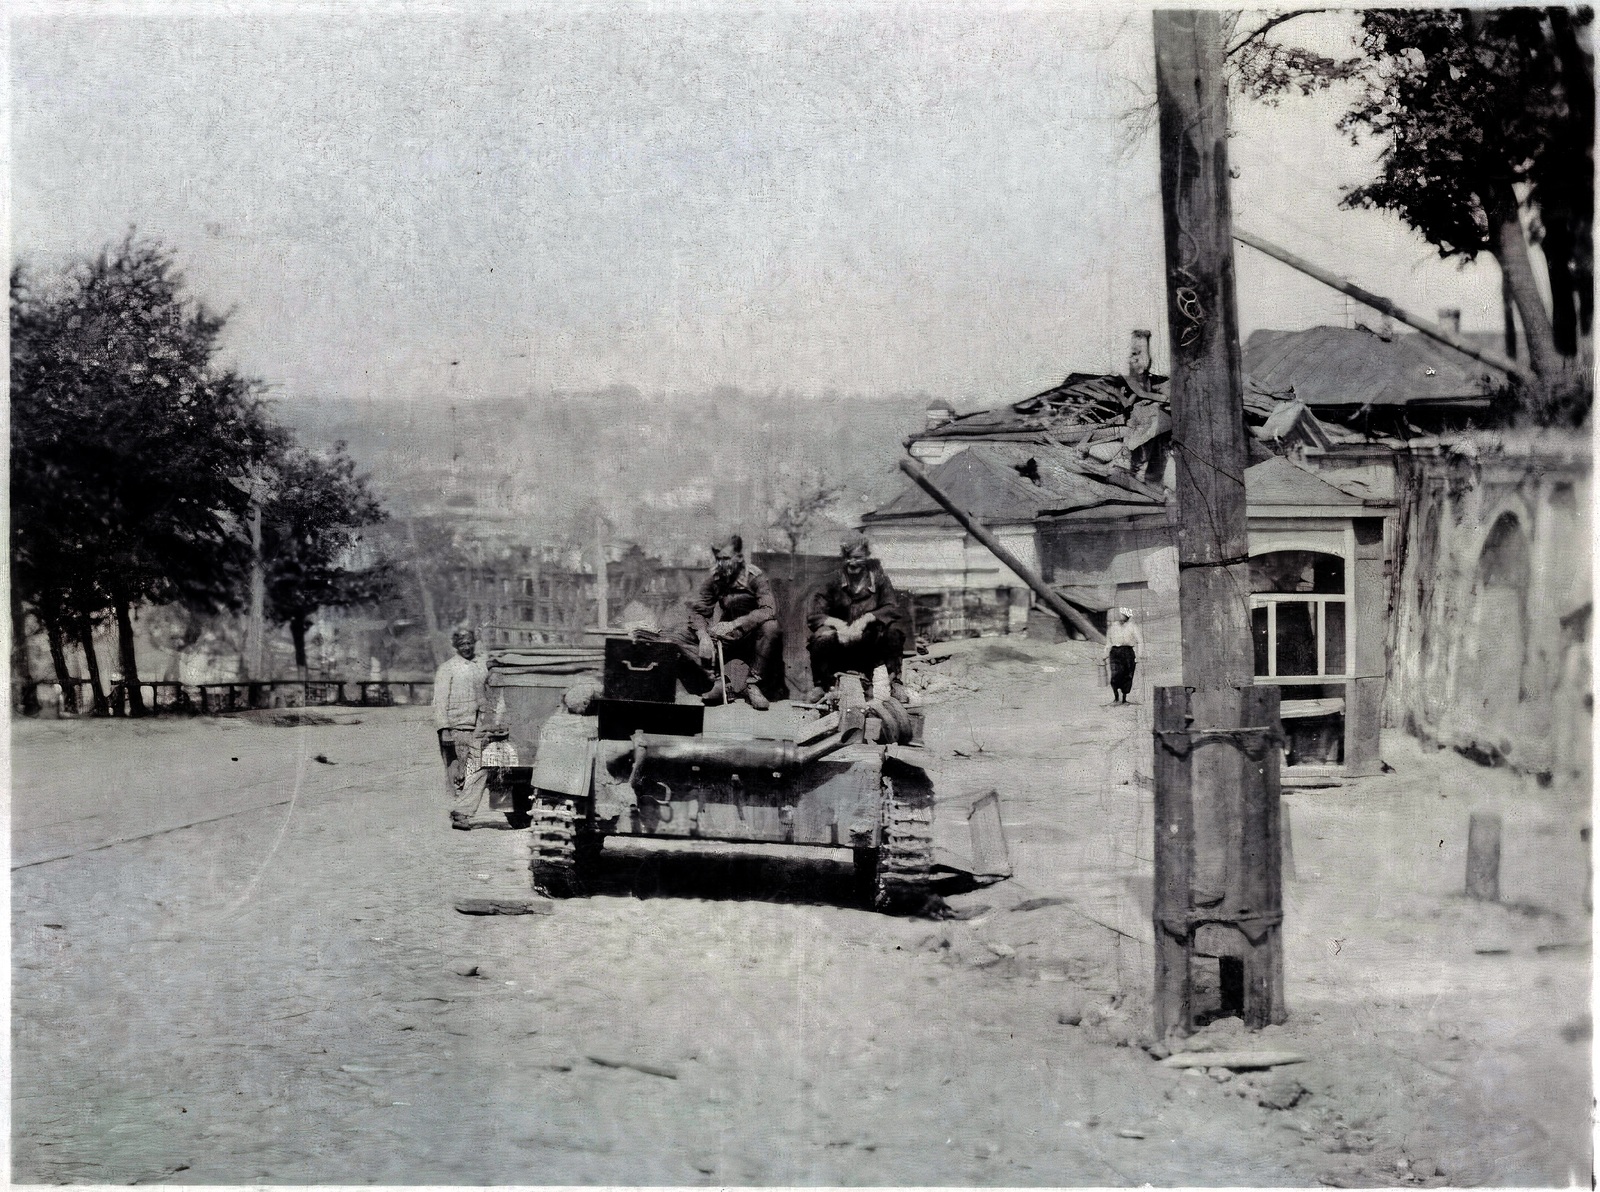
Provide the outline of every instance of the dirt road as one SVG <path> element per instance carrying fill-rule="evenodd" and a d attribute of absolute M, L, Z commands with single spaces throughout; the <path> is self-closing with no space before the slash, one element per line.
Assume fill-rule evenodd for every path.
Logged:
<path fill-rule="evenodd" d="M 884 917 L 853 906 L 848 864 L 826 853 L 702 856 L 608 844 L 600 894 L 528 917 L 468 917 L 453 910 L 460 898 L 526 893 L 526 843 L 521 832 L 449 832 L 430 731 L 420 709 L 332 714 L 339 723 L 282 728 L 266 719 L 18 723 L 13 750 L 13 1180 L 32 1183 L 1217 1184 L 1559 1182 L 1588 1173 L 1587 956 L 1587 933 L 1577 828 L 1587 803 L 1396 743 L 1396 774 L 1360 785 L 1289 795 L 1300 879 L 1288 885 L 1290 1022 L 1272 1042 L 1310 1054 L 1291 1083 L 1182 1074 L 1159 1066 L 1138 1045 L 1149 1021 L 1149 703 L 1109 708 L 1083 647 L 976 644 L 930 673 L 930 754 L 947 832 L 976 794 L 1001 789 L 1018 877 L 951 900 L 969 919 L 945 923 Z M 1457 899 L 1467 810 L 1494 804 L 1507 814 L 1507 909 Z"/>

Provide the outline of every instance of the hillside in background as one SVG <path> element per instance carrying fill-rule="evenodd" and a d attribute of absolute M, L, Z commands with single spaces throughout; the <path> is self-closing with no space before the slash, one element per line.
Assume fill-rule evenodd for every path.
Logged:
<path fill-rule="evenodd" d="M 847 490 L 828 516 L 845 524 L 892 496 L 904 483 L 896 468 L 903 438 L 923 425 L 928 395 L 790 397 L 722 387 L 704 395 L 652 397 L 621 385 L 597 392 L 506 398 L 414 400 L 279 399 L 276 415 L 311 445 L 344 440 L 396 517 L 442 517 L 535 546 L 586 540 L 598 513 L 609 522 L 614 539 L 639 542 L 663 558 L 694 553 L 708 535 L 736 528 L 754 541 L 779 507 L 825 480 Z"/>

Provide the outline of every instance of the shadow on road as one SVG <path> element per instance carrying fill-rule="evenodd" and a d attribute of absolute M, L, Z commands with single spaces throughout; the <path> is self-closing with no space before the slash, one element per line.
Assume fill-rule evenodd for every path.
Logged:
<path fill-rule="evenodd" d="M 610 844 L 601 855 L 590 882 L 590 894 L 640 898 L 664 898 L 766 902 L 871 909 L 871 892 L 863 886 L 849 857 L 772 856 L 722 852 L 683 852 L 662 850 L 618 849 Z M 934 886 L 939 893 L 952 893 L 962 889 L 962 875 L 952 875 Z"/>
<path fill-rule="evenodd" d="M 662 897 L 722 901 L 760 901 L 813 905 L 866 906 L 850 860 L 808 857 L 777 857 L 743 854 L 632 850 L 624 851 L 608 847 L 602 854 L 591 881 L 591 892 L 601 895 L 630 896 L 642 899 Z"/>

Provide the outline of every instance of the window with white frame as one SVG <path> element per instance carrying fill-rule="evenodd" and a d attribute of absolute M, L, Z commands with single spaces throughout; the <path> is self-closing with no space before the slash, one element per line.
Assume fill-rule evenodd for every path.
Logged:
<path fill-rule="evenodd" d="M 1340 555 L 1304 550 L 1285 550 L 1258 555 L 1250 559 L 1252 623 L 1256 677 L 1291 682 L 1345 676 L 1347 669 L 1348 600 L 1345 561 Z"/>

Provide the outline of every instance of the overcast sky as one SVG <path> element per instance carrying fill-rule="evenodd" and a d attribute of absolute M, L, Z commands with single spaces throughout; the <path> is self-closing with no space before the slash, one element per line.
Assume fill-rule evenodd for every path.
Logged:
<path fill-rule="evenodd" d="M 1075 370 L 1122 370 L 1130 328 L 1150 327 L 1166 360 L 1155 134 L 1133 138 L 1127 116 L 1153 93 L 1149 14 L 1104 6 L 943 2 L 935 4 L 577 4 L 347 11 L 233 4 L 231 17 L 84 9 L 14 18 L 11 27 L 12 248 L 45 267 L 101 247 L 133 224 L 176 248 L 195 293 L 234 313 L 227 342 L 239 365 L 293 397 L 439 394 L 455 398 L 631 383 L 647 391 L 700 389 L 720 383 L 808 392 L 925 390 L 967 406 L 1026 395 Z M 1338 188 L 1364 179 L 1371 149 L 1351 149 L 1331 127 L 1338 107 L 1325 100 L 1235 109 L 1236 221 L 1426 314 L 1460 305 L 1469 329 L 1499 326 L 1498 277 L 1491 262 L 1463 273 L 1386 215 L 1337 211 Z M 1244 329 L 1345 322 L 1345 299 L 1241 247 L 1237 262 Z"/>

